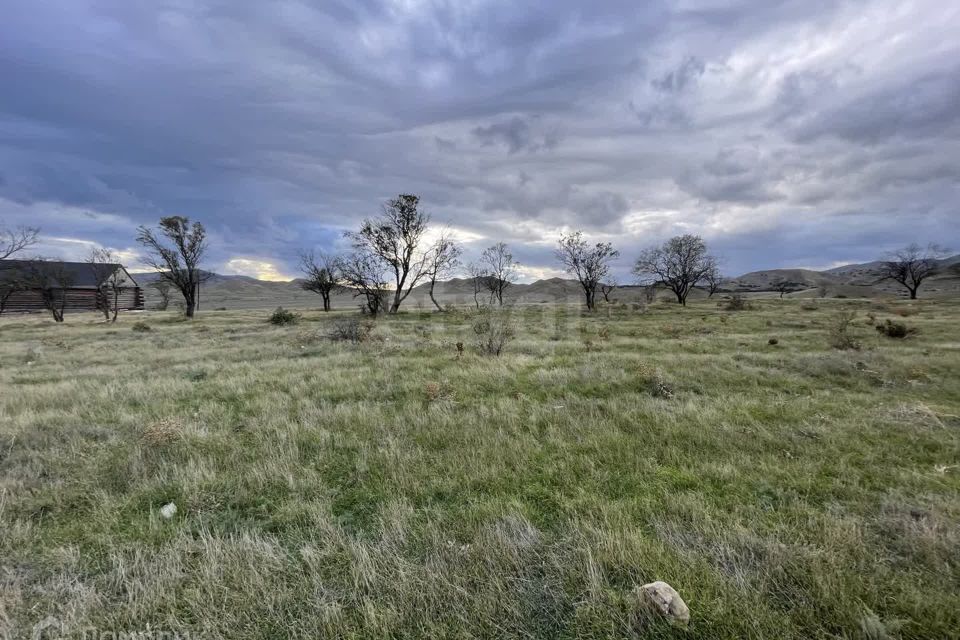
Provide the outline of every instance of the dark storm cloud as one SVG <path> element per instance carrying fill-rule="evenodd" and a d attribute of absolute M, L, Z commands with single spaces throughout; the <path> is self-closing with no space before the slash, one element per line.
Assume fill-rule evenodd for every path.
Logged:
<path fill-rule="evenodd" d="M 486 126 L 477 127 L 472 130 L 473 135 L 485 146 L 497 144 L 503 144 L 511 154 L 521 151 L 533 152 L 553 149 L 559 143 L 559 133 L 555 130 L 548 129 L 539 131 L 543 128 L 539 118 L 526 119 L 519 117 L 514 117 L 507 120 Z"/>
<path fill-rule="evenodd" d="M 855 143 L 874 144 L 895 137 L 915 138 L 946 135 L 956 137 L 960 114 L 960 67 L 948 71 L 929 74 L 870 93 L 815 114 L 809 121 L 798 129 L 797 138 L 801 141 L 812 140 L 822 136 L 835 136 Z"/>
<path fill-rule="evenodd" d="M 705 65 L 703 61 L 693 57 L 689 57 L 676 69 L 670 71 L 661 77 L 653 80 L 651 84 L 654 88 L 667 93 L 676 93 L 684 91 L 688 86 L 692 86 L 705 72 Z"/>
<path fill-rule="evenodd" d="M 699 232 L 727 256 L 730 269 L 766 267 L 786 260 L 827 262 L 870 257 L 894 243 L 932 238 L 959 246 L 955 222 L 960 185 L 958 9 L 931 0 L 893 9 L 884 2 L 637 2 L 372 0 L 346 2 L 170 0 L 145 5 L 117 0 L 79 1 L 47 7 L 27 0 L 10 0 L 0 28 L 0 220 L 41 225 L 45 250 L 75 257 L 94 243 L 133 253 L 136 227 L 178 212 L 204 221 L 212 232 L 214 268 L 291 272 L 297 249 L 312 244 L 334 248 L 345 231 L 394 193 L 417 191 L 434 216 L 463 234 L 470 255 L 500 239 L 513 243 L 531 275 L 551 272 L 551 244 L 563 229 L 583 228 L 591 237 L 616 241 L 626 255 L 677 232 Z"/>

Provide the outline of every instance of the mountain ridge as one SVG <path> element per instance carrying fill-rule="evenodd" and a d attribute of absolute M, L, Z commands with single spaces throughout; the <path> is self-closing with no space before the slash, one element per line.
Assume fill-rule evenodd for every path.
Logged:
<path fill-rule="evenodd" d="M 754 271 L 723 280 L 721 294 L 739 293 L 779 295 L 779 283 L 786 283 L 785 296 L 880 297 L 902 296 L 901 288 L 896 283 L 880 280 L 879 268 L 881 261 L 844 265 L 821 271 L 801 268 L 766 269 Z M 302 278 L 289 281 L 266 281 L 243 275 L 226 275 L 211 272 L 201 287 L 201 297 L 206 308 L 262 308 L 274 306 L 305 307 L 316 306 L 320 297 L 301 288 Z M 526 283 L 515 283 L 506 288 L 505 299 L 512 303 L 537 304 L 579 301 L 583 293 L 579 283 L 573 279 L 553 277 Z M 938 261 L 938 273 L 929 279 L 922 290 L 927 297 L 942 297 L 960 295 L 960 254 Z M 441 304 L 468 305 L 475 304 L 472 278 L 456 277 L 436 283 L 434 294 Z M 422 283 L 413 289 L 405 302 L 406 307 L 431 308 L 428 283 Z M 611 298 L 623 301 L 641 299 L 643 286 L 635 284 L 618 286 Z M 147 292 L 148 306 L 158 297 L 150 284 L 159 278 L 154 272 L 131 272 Z M 341 308 L 358 306 L 361 302 L 349 291 L 341 291 L 333 296 L 333 306 Z M 489 292 L 481 291 L 477 297 L 481 302 L 489 299 Z M 693 297 L 706 296 L 704 292 L 696 290 Z"/>

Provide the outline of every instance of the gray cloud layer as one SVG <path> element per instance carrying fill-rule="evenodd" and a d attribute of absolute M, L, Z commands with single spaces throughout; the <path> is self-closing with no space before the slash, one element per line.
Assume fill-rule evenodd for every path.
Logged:
<path fill-rule="evenodd" d="M 295 251 L 304 246 L 334 247 L 341 233 L 396 192 L 419 192 L 437 220 L 448 221 L 475 250 L 503 238 L 535 276 L 549 273 L 551 246 L 562 229 L 581 228 L 598 239 L 612 239 L 623 251 L 623 272 L 639 248 L 679 232 L 700 232 L 725 257 L 729 271 L 869 259 L 898 244 L 935 239 L 960 249 L 960 42 L 960 6 L 926 0 L 911 3 L 806 1 L 622 2 L 477 2 L 413 0 L 339 2 L 172 0 L 145 4 L 114 0 L 87 0 L 43 6 L 29 0 L 9 0 L 0 29 L 0 220 L 42 225 L 47 251 L 77 257 L 93 242 L 128 251 L 136 226 L 176 212 L 205 221 L 214 235 L 213 267 L 226 270 L 292 273 Z"/>

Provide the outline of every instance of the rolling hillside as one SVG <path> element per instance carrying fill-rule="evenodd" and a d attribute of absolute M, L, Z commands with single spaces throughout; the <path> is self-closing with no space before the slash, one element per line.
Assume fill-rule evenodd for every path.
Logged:
<path fill-rule="evenodd" d="M 879 262 L 846 265 L 823 271 L 804 269 L 776 269 L 751 272 L 727 280 L 723 287 L 723 294 L 735 292 L 764 296 L 779 296 L 776 285 L 784 280 L 790 288 L 789 297 L 840 296 L 853 298 L 902 296 L 903 292 L 893 282 L 879 282 Z M 212 274 L 201 289 L 201 309 L 242 309 L 283 307 L 298 308 L 313 308 L 320 305 L 320 296 L 303 290 L 297 280 L 286 282 L 262 281 L 246 276 Z M 582 301 L 582 291 L 576 280 L 551 278 L 528 283 L 511 285 L 504 294 L 507 302 L 522 304 L 549 304 L 562 303 L 577 304 Z M 950 297 L 960 295 L 960 255 L 940 261 L 939 271 L 922 288 L 922 297 Z M 466 278 L 454 278 L 436 285 L 435 295 L 442 305 L 474 305 L 473 282 Z M 405 302 L 407 308 L 432 308 L 426 284 L 416 287 Z M 146 289 L 148 307 L 157 303 L 157 293 L 148 285 L 157 279 L 157 274 L 137 273 L 135 277 Z M 620 301 L 638 301 L 643 295 L 640 286 L 623 286 L 612 295 Z M 334 308 L 353 308 L 361 303 L 348 291 L 342 291 L 333 297 Z M 481 303 L 488 298 L 488 292 L 479 292 Z M 703 293 L 695 290 L 694 297 L 701 297 Z"/>

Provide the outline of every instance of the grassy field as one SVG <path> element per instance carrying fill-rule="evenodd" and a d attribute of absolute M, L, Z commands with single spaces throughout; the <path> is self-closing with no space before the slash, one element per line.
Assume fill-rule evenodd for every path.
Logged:
<path fill-rule="evenodd" d="M 192 323 L 159 313 L 124 316 L 112 327 L 92 316 L 71 316 L 63 327 L 39 317 L 0 318 L 0 637 L 105 637 L 86 634 L 149 630 L 205 638 L 502 638 L 957 638 L 960 631 L 960 302 L 906 302 L 762 300 L 746 311 L 728 312 L 707 301 L 685 308 L 659 302 L 644 312 L 606 308 L 591 316 L 558 307 L 515 310 L 516 338 L 499 358 L 477 353 L 470 313 L 406 313 L 379 321 L 364 344 L 330 341 L 324 336 L 348 314 L 309 312 L 295 326 L 271 326 L 265 312 L 205 312 Z M 691 607 L 690 627 L 676 628 L 643 611 L 633 588 L 656 579 L 671 583 Z M 832 349 L 829 330 L 841 309 L 858 311 L 851 330 L 860 350 Z M 919 330 L 904 341 L 880 336 L 871 325 L 891 317 Z M 168 521 L 158 511 L 172 501 L 179 511 Z M 148 322 L 150 331 L 131 330 L 135 321 Z"/>

